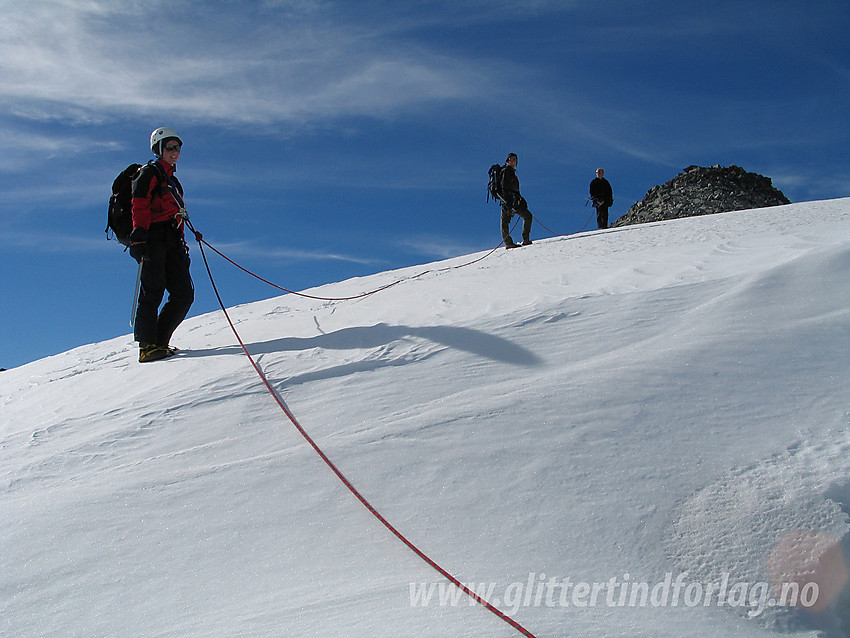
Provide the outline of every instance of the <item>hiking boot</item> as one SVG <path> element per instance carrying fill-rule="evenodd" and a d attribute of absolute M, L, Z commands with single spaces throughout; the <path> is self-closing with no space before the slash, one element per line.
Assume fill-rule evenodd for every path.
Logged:
<path fill-rule="evenodd" d="M 504 241 L 505 247 L 508 249 L 518 247 L 518 244 L 515 244 L 511 237 L 507 237 Z"/>
<path fill-rule="evenodd" d="M 169 357 L 170 355 L 169 348 L 153 344 L 140 344 L 139 362 L 141 363 L 155 361 Z"/>
<path fill-rule="evenodd" d="M 522 246 L 527 246 L 532 244 L 532 241 L 528 238 L 524 238 L 522 244 Z"/>

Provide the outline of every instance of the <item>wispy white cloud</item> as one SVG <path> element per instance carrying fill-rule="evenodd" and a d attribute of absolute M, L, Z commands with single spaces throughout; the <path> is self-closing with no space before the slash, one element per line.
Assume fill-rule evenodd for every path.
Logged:
<path fill-rule="evenodd" d="M 47 234 L 40 225 L 33 225 L 29 231 L 0 230 L 0 243 L 7 251 L 24 250 L 30 253 L 53 254 L 57 253 L 76 254 L 88 254 L 120 251 L 123 247 L 115 241 L 107 242 L 105 232 L 99 235 L 88 232 L 82 234 L 53 229 Z M 223 254 L 236 261 L 254 264 L 261 263 L 265 264 L 291 262 L 340 262 L 372 266 L 382 264 L 381 260 L 363 256 L 349 255 L 334 251 L 318 249 L 307 250 L 298 248 L 270 247 L 258 242 L 218 242 L 210 239 L 210 243 Z M 212 259 L 220 259 L 216 254 L 207 247 L 207 255 Z M 193 238 L 192 249 L 196 250 Z"/>
<path fill-rule="evenodd" d="M 404 250 L 433 259 L 434 257 L 443 258 L 449 258 L 482 250 L 482 246 L 472 245 L 468 242 L 459 241 L 450 237 L 419 233 L 409 238 L 398 241 L 394 244 Z"/>
<path fill-rule="evenodd" d="M 47 232 L 41 224 L 33 223 L 27 231 L 10 231 L 0 229 L 0 243 L 5 251 L 13 252 L 17 250 L 21 250 L 31 254 L 86 254 L 101 253 L 123 247 L 114 242 L 106 242 L 105 233 L 98 237 L 92 234 L 82 235 L 77 235 L 54 229 Z"/>
<path fill-rule="evenodd" d="M 381 261 L 369 257 L 348 255 L 333 251 L 324 251 L 320 249 L 305 250 L 300 248 L 272 247 L 255 242 L 244 241 L 240 242 L 215 242 L 209 240 L 212 245 L 223 254 L 231 258 L 249 258 L 252 262 L 313 261 L 335 261 L 368 265 L 377 264 Z"/>
<path fill-rule="evenodd" d="M 17 116 L 38 119 L 55 118 L 78 122 L 119 117 L 129 114 L 166 112 L 196 119 L 262 123 L 277 122 L 299 124 L 325 118 L 371 115 L 385 116 L 417 104 L 437 100 L 467 99 L 485 90 L 486 80 L 472 63 L 396 38 L 374 37 L 388 25 L 363 22 L 343 23 L 324 2 L 268 2 L 259 6 L 222 3 L 41 0 L 38 4 L 3 1 L 4 22 L 0 26 L 0 70 L 4 78 L 0 94 Z"/>
<path fill-rule="evenodd" d="M 66 133 L 62 135 L 37 133 L 31 130 L 22 130 L 9 126 L 0 128 L 2 139 L 1 148 L 16 149 L 14 153 L 0 153 L 0 171 L 11 173 L 22 173 L 30 170 L 34 161 L 42 166 L 47 159 L 76 157 L 92 149 L 92 139 L 98 137 L 89 130 Z M 102 139 L 96 141 L 100 150 L 116 149 L 121 147 L 119 143 L 111 140 Z M 14 190 L 14 184 L 5 184 L 0 194 L 0 198 Z"/>

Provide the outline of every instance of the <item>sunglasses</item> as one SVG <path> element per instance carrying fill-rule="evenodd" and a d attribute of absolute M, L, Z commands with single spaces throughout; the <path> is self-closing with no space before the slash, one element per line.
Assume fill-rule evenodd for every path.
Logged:
<path fill-rule="evenodd" d="M 180 151 L 181 149 L 181 145 L 176 144 L 172 144 L 164 147 L 164 150 L 169 152 L 174 151 Z"/>

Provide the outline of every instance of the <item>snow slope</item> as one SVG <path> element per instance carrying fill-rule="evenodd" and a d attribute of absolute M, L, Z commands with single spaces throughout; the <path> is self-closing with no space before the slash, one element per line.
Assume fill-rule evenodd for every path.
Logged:
<path fill-rule="evenodd" d="M 850 411 L 845 388 L 850 367 L 850 198 L 650 224 L 538 241 L 531 247 L 494 253 L 472 265 L 473 255 L 323 286 L 308 292 L 323 297 L 351 296 L 404 278 L 404 282 L 359 301 L 329 302 L 288 295 L 231 309 L 239 334 L 302 425 L 372 505 L 424 552 L 538 636 L 849 636 L 846 572 L 850 502 Z M 482 607 L 471 604 L 381 525 L 325 466 L 266 392 L 220 312 L 188 319 L 174 337 L 184 352 L 166 361 L 140 366 L 130 336 L 74 349 L 0 374 L 0 634 L 7 636 L 512 636 L 520 633 Z M 754 594 L 796 579 L 824 595 L 812 606 L 771 605 Z M 194 247 L 196 286 L 209 285 Z M 212 256 L 213 273 L 230 266 Z M 725 579 L 735 590 L 710 590 Z"/>

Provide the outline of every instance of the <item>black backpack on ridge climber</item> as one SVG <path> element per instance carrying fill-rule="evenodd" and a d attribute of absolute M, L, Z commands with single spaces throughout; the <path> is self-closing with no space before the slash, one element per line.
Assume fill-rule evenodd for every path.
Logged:
<path fill-rule="evenodd" d="M 126 247 L 130 246 L 130 235 L 133 229 L 132 212 L 132 183 L 145 165 L 132 163 L 115 178 L 112 187 L 112 194 L 109 199 L 107 226 L 105 232 L 109 241 L 111 231 L 117 241 Z M 148 164 L 154 166 L 158 172 L 159 182 L 164 189 L 168 182 L 165 173 L 155 160 L 151 160 Z"/>
<path fill-rule="evenodd" d="M 498 203 L 504 200 L 501 194 L 501 176 L 503 168 L 503 165 L 497 164 L 493 164 L 488 171 L 489 179 L 487 190 L 487 200 L 489 203 L 491 196 L 495 203 Z"/>

